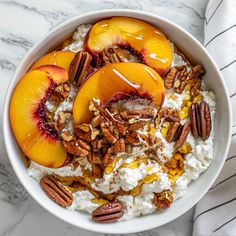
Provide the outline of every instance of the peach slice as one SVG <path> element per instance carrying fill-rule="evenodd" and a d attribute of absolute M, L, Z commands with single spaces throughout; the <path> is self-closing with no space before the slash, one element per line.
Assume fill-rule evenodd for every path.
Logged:
<path fill-rule="evenodd" d="M 34 70 L 36 68 L 40 66 L 47 65 L 56 65 L 61 67 L 69 71 L 70 64 L 74 57 L 75 53 L 71 52 L 61 51 L 54 51 L 52 52 L 47 54 L 38 59 L 31 67 L 30 70 Z"/>
<path fill-rule="evenodd" d="M 9 111 L 11 126 L 19 145 L 25 154 L 27 156 L 32 160 L 44 166 L 55 168 L 62 166 L 67 159 L 67 154 L 59 140 L 56 132 L 51 128 L 47 122 L 45 114 L 45 101 L 56 84 L 62 83 L 68 81 L 68 74 L 66 70 L 57 66 L 49 65 L 29 72 L 19 81 L 13 93 L 10 104 L 10 111 Z"/>
<path fill-rule="evenodd" d="M 157 71 L 161 76 L 169 68 L 172 62 L 172 52 L 170 44 L 163 33 L 158 29 L 152 25 L 140 20 L 132 18 L 124 17 L 114 17 L 108 19 L 102 20 L 98 22 L 94 25 L 89 33 L 86 45 L 87 50 L 92 53 L 95 58 L 100 55 L 103 49 L 107 47 L 112 45 L 116 45 L 129 50 L 141 58 L 142 61 Z"/>
<path fill-rule="evenodd" d="M 101 100 L 103 104 L 107 104 L 109 101 L 114 100 L 120 99 L 122 95 L 133 95 L 141 97 L 150 99 L 157 107 L 161 107 L 164 100 L 165 93 L 165 89 L 161 78 L 157 72 L 151 68 L 143 64 L 137 63 L 115 63 L 103 67 L 96 72 L 92 75 L 87 80 L 81 87 L 78 93 L 74 102 L 73 109 L 73 116 L 76 125 L 83 122 L 88 122 L 91 118 L 91 114 L 88 109 L 89 101 L 91 101 L 93 98 Z"/>

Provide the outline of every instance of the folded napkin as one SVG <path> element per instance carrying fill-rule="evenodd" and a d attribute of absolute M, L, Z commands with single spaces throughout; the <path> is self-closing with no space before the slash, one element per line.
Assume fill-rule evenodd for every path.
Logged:
<path fill-rule="evenodd" d="M 233 113 L 233 129 L 231 147 L 227 159 L 219 177 L 202 200 L 196 205 L 193 223 L 193 236 L 210 235 L 236 235 L 236 0 L 210 0 L 207 7 L 205 15 L 205 36 L 204 45 L 205 47 L 213 57 L 222 73 L 227 85 L 232 103 Z"/>

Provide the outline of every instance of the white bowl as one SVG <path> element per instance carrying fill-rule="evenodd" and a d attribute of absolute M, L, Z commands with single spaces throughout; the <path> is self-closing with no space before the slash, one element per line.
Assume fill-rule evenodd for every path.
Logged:
<path fill-rule="evenodd" d="M 12 165 L 17 176 L 25 188 L 38 203 L 47 210 L 64 221 L 81 228 L 93 231 L 105 233 L 115 233 L 117 234 L 139 232 L 160 226 L 173 220 L 180 216 L 196 204 L 208 190 L 215 180 L 219 173 L 224 163 L 225 158 L 228 151 L 231 135 L 231 108 L 228 93 L 223 79 L 214 61 L 204 48 L 194 37 L 177 25 L 161 17 L 148 13 L 131 10 L 105 10 L 91 13 L 76 17 L 56 27 L 45 36 L 30 50 L 22 61 L 15 73 L 10 84 L 6 97 L 3 118 L 3 129 L 6 148 Z M 76 211 L 72 212 L 59 206 L 50 200 L 41 189 L 38 183 L 29 176 L 25 166 L 20 158 L 21 152 L 16 142 L 10 126 L 9 117 L 9 104 L 12 93 L 16 84 L 27 71 L 33 62 L 64 39 L 75 30 L 78 25 L 85 23 L 93 23 L 103 18 L 112 16 L 125 16 L 137 18 L 152 23 L 162 30 L 167 36 L 170 39 L 178 45 L 197 62 L 202 64 L 206 70 L 206 84 L 208 89 L 214 91 L 216 96 L 215 136 L 214 143 L 214 158 L 209 168 L 195 181 L 190 184 L 184 197 L 173 203 L 169 209 L 149 215 L 132 219 L 128 221 L 124 221 L 107 224 L 99 224 L 92 221 L 89 214 Z"/>

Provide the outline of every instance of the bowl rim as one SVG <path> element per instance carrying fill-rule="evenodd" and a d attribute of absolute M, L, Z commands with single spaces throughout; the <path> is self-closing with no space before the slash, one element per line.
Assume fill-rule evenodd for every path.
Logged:
<path fill-rule="evenodd" d="M 103 10 L 92 11 L 78 16 L 73 17 L 58 25 L 42 36 L 31 48 L 22 59 L 12 77 L 7 90 L 4 103 L 2 129 L 3 127 L 3 135 L 4 141 L 8 156 L 14 171 L 21 183 L 27 191 L 32 198 L 42 207 L 53 215 L 65 222 L 76 227 L 95 232 L 102 233 L 116 234 L 119 233 L 134 233 L 143 231 L 151 229 L 163 225 L 172 221 L 179 217 L 185 213 L 191 208 L 204 196 L 211 186 L 215 181 L 219 174 L 224 164 L 229 148 L 231 140 L 232 122 L 232 110 L 229 93 L 222 75 L 215 62 L 211 56 L 208 52 L 198 40 L 188 32 L 180 26 L 165 18 L 155 14 L 140 10 L 122 9 L 105 9 Z M 25 63 L 28 57 L 52 34 L 66 26 L 71 24 L 74 22 L 84 18 L 90 18 L 95 15 L 104 19 L 106 14 L 110 16 L 126 16 L 135 18 L 135 15 L 140 18 L 145 17 L 150 17 L 156 20 L 157 22 L 160 21 L 171 26 L 172 27 L 176 28 L 192 40 L 194 44 L 197 44 L 199 48 L 203 51 L 210 61 L 214 67 L 222 83 L 224 91 L 226 95 L 227 108 L 229 112 L 228 126 L 227 135 L 227 141 L 225 147 L 224 156 L 212 180 L 198 196 L 192 204 L 187 207 L 181 212 L 169 217 L 164 223 L 158 224 L 158 222 L 151 222 L 141 227 L 137 227 L 137 229 L 131 230 L 129 228 L 123 229 L 119 229 L 119 232 L 112 232 L 111 230 L 107 230 L 105 226 L 101 229 L 96 229 L 96 227 L 90 229 L 83 225 L 75 224 L 71 222 L 64 217 L 50 209 L 38 198 L 34 195 L 29 187 L 25 183 L 20 173 L 15 165 L 14 160 L 12 156 L 13 154 L 12 150 L 14 149 L 11 145 L 9 141 L 10 136 L 8 133 L 7 126 L 10 122 L 9 121 L 9 105 L 12 93 L 15 86 L 14 84 L 22 67 Z"/>

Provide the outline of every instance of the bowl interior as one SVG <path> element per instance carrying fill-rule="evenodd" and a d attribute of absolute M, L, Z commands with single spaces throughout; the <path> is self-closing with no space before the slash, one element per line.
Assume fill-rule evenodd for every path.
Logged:
<path fill-rule="evenodd" d="M 162 225 L 176 218 L 184 213 L 199 201 L 213 183 L 222 167 L 229 146 L 231 126 L 231 110 L 227 91 L 223 80 L 215 64 L 200 43 L 184 30 L 172 23 L 160 17 L 142 12 L 127 10 L 109 10 L 90 13 L 73 19 L 54 29 L 37 44 L 31 49 L 16 71 L 9 88 L 6 98 L 4 110 L 4 117 L 3 126 L 5 143 L 11 163 L 17 175 L 21 182 L 27 190 L 38 203 L 50 212 L 65 221 L 76 226 L 93 231 L 107 233 L 129 233 L 142 231 Z M 45 195 L 36 181 L 29 177 L 25 166 L 20 158 L 21 152 L 15 140 L 11 130 L 8 116 L 9 102 L 12 92 L 18 80 L 23 76 L 34 61 L 63 40 L 79 25 L 83 23 L 93 23 L 102 18 L 112 16 L 126 16 L 138 18 L 154 24 L 164 32 L 168 38 L 184 49 L 187 54 L 190 54 L 194 61 L 203 64 L 207 72 L 205 77 L 207 88 L 215 92 L 217 103 L 216 108 L 215 125 L 214 158 L 208 170 L 200 176 L 198 180 L 191 183 L 185 196 L 173 203 L 169 209 L 153 214 L 133 219 L 125 222 L 120 222 L 109 224 L 98 224 L 91 221 L 88 214 L 75 211 L 73 212 L 60 207 L 54 203 Z"/>

